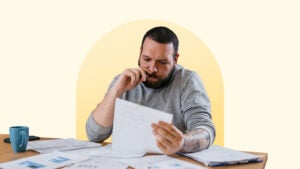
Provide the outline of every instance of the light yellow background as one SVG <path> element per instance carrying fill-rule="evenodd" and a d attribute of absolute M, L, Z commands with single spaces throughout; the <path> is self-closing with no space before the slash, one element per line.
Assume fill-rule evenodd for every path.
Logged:
<path fill-rule="evenodd" d="M 241 150 L 261 151 L 270 153 L 266 169 L 298 168 L 299 136 L 299 99 L 300 91 L 299 87 L 300 25 L 300 6 L 297 0 L 265 1 L 261 0 L 251 1 L 230 0 L 226 1 L 157 1 L 96 1 L 8 1 L 0 0 L 0 129 L 0 133 L 7 133 L 9 126 L 16 124 L 30 125 L 30 133 L 41 136 L 66 137 L 75 137 L 76 93 L 76 83 L 80 67 L 87 53 L 98 39 L 116 27 L 131 21 L 145 19 L 156 19 L 168 21 L 183 26 L 198 36 L 210 49 L 220 66 L 224 83 L 225 99 L 225 146 Z"/>

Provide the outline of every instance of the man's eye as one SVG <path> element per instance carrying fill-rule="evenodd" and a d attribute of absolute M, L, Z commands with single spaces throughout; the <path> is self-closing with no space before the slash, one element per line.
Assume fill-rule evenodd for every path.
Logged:
<path fill-rule="evenodd" d="M 164 61 L 159 61 L 160 64 L 168 64 L 168 62 Z"/>
<path fill-rule="evenodd" d="M 152 59 L 147 58 L 143 59 L 147 62 L 148 62 Z"/>

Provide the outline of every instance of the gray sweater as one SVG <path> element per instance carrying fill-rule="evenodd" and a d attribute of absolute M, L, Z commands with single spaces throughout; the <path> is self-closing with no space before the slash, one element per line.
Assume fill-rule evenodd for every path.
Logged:
<path fill-rule="evenodd" d="M 212 123 L 210 102 L 202 82 L 197 73 L 183 68 L 183 67 L 177 64 L 170 81 L 167 85 L 161 88 L 157 89 L 148 88 L 142 83 L 133 89 L 122 94 L 121 98 L 135 103 L 157 109 L 168 113 L 173 114 L 173 124 L 184 133 L 199 128 L 205 129 L 210 135 L 211 145 L 215 137 L 215 125 Z M 96 141 L 94 142 L 102 141 L 109 137 L 112 131 L 112 127 L 104 127 L 97 124 L 90 114 L 86 124 L 86 129 L 87 135 L 90 141 Z M 109 88 L 114 84 L 119 76 L 116 76 Z"/>

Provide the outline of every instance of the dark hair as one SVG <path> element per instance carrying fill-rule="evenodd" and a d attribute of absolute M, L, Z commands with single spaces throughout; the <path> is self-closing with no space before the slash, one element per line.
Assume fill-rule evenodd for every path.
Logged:
<path fill-rule="evenodd" d="M 142 40 L 141 49 L 143 49 L 143 44 L 146 38 L 148 37 L 155 41 L 159 43 L 171 43 L 173 44 L 174 52 L 174 58 L 178 52 L 178 49 L 179 43 L 178 39 L 176 35 L 173 31 L 166 27 L 162 26 L 158 26 L 151 29 L 146 32 Z"/>

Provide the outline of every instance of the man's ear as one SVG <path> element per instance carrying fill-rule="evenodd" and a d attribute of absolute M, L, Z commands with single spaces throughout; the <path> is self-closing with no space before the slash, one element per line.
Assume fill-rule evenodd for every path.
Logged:
<path fill-rule="evenodd" d="M 179 54 L 178 53 L 174 56 L 174 61 L 176 65 L 178 60 Z"/>

